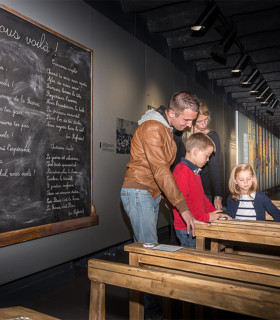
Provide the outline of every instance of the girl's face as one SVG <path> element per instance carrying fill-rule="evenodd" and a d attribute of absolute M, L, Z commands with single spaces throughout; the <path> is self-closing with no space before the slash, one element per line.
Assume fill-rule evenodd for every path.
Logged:
<path fill-rule="evenodd" d="M 238 173 L 237 173 L 235 182 L 237 183 L 240 189 L 242 195 L 243 194 L 248 194 L 248 192 L 251 187 L 253 182 L 252 179 L 253 178 L 251 172 L 248 170 L 244 170 L 246 171 L 241 171 Z"/>

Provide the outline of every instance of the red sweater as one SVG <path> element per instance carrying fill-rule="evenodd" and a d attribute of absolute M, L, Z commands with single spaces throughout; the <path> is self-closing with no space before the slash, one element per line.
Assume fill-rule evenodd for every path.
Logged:
<path fill-rule="evenodd" d="M 203 189 L 200 175 L 196 175 L 187 165 L 186 163 L 182 162 L 174 168 L 173 174 L 179 188 L 183 194 L 185 198 L 191 212 L 196 219 L 201 221 L 208 222 L 209 220 L 209 212 L 212 212 L 216 210 L 209 200 L 206 196 Z M 186 229 L 186 225 L 181 216 L 176 208 L 173 208 L 174 220 L 174 228 L 180 230 Z"/>

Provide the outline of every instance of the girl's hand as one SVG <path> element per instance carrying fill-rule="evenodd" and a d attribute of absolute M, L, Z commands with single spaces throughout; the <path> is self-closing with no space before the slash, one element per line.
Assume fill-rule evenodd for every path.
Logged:
<path fill-rule="evenodd" d="M 229 220 L 233 219 L 228 215 L 223 213 L 222 214 L 222 210 L 216 210 L 216 211 L 209 213 L 209 222 L 216 220 L 220 218 L 225 218 Z"/>

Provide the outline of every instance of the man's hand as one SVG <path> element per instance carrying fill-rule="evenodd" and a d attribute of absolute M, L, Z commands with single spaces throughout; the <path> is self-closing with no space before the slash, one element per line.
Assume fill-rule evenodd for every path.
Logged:
<path fill-rule="evenodd" d="M 190 229 L 191 227 L 192 229 L 192 235 L 194 238 L 195 234 L 195 224 L 205 224 L 207 225 L 208 223 L 201 221 L 196 220 L 190 211 L 191 210 L 188 210 L 181 213 L 181 215 L 187 227 L 187 232 L 189 235 Z"/>

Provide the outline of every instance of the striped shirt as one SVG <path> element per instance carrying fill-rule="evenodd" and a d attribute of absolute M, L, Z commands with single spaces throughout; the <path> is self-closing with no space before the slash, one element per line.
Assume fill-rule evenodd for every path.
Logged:
<path fill-rule="evenodd" d="M 238 208 L 235 219 L 246 220 L 256 220 L 256 213 L 254 207 L 254 201 L 256 194 L 255 192 L 250 195 L 240 195 L 240 199 Z"/>

